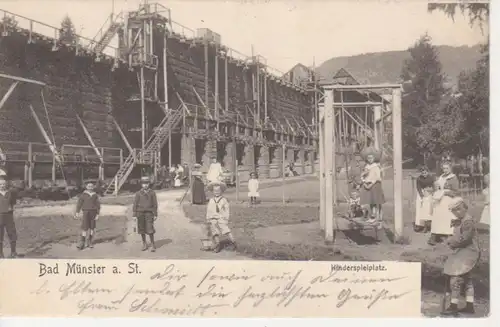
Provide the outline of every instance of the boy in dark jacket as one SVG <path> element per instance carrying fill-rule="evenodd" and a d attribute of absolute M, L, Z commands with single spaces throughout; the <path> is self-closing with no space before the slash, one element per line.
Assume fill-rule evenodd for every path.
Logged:
<path fill-rule="evenodd" d="M 84 249 L 85 245 L 85 241 L 88 235 L 87 244 L 88 248 L 93 248 L 92 239 L 95 233 L 96 223 L 99 217 L 101 207 L 99 198 L 98 194 L 94 190 L 94 184 L 91 182 L 87 182 L 86 186 L 86 190 L 81 194 L 77 202 L 76 208 L 76 212 L 75 217 L 79 217 L 81 212 L 81 217 L 82 221 L 81 228 L 82 231 L 80 243 L 77 248 L 80 250 Z"/>
<path fill-rule="evenodd" d="M 154 226 L 154 222 L 157 218 L 158 211 L 158 204 L 156 194 L 150 187 L 150 179 L 146 177 L 141 178 L 142 189 L 136 193 L 133 206 L 133 219 L 137 221 L 137 228 L 138 234 L 140 234 L 142 239 L 143 245 L 142 251 L 145 251 L 149 248 L 146 240 L 146 234 L 149 235 L 151 246 L 151 252 L 155 252 L 156 248 L 154 240 L 154 235 L 155 231 Z"/>
<path fill-rule="evenodd" d="M 17 257 L 16 248 L 17 234 L 13 216 L 14 206 L 16 203 L 16 197 L 15 193 L 9 190 L 7 184 L 7 180 L 5 175 L 1 175 L 0 178 L 0 258 L 4 257 L 3 251 L 3 247 L 4 233 L 6 232 L 8 237 L 10 241 L 11 249 L 11 253 L 10 257 L 13 258 Z"/>

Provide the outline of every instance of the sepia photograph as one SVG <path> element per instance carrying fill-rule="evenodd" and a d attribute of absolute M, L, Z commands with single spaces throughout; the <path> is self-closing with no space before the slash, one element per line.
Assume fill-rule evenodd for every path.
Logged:
<path fill-rule="evenodd" d="M 37 260 L 36 277 L 60 273 L 43 260 L 67 260 L 69 272 L 59 265 L 62 274 L 104 274 L 104 268 L 78 263 L 102 260 L 127 260 L 131 275 L 142 270 L 130 260 L 184 260 L 196 271 L 197 260 L 221 261 L 221 267 L 244 267 L 240 261 L 258 261 L 264 266 L 280 262 L 313 267 L 321 262 L 371 262 L 366 271 L 377 270 L 378 262 L 421 263 L 420 310 L 423 317 L 480 318 L 490 316 L 490 239 L 489 2 L 365 1 L 279 1 L 7 0 L 0 2 L 0 260 L 2 270 L 21 261 Z M 323 298 L 299 287 L 301 298 Z M 331 278 L 310 276 L 311 285 Z M 206 263 L 199 263 L 208 273 L 215 274 Z M 377 298 L 398 299 L 387 292 Z M 92 302 L 84 310 L 101 310 Z M 186 315 L 198 315 L 202 309 L 187 311 Z"/>

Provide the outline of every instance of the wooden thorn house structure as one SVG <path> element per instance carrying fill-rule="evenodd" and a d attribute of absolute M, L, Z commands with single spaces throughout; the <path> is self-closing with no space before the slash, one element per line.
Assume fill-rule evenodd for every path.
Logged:
<path fill-rule="evenodd" d="M 31 187 L 34 177 L 33 168 L 37 166 L 52 166 L 51 180 L 78 178 L 81 174 L 69 170 L 68 166 L 75 166 L 76 172 L 89 165 L 100 179 L 110 180 L 105 194 L 117 194 L 130 178 L 149 168 L 157 178 L 162 167 L 168 165 L 201 163 L 205 170 L 214 156 L 243 181 L 251 171 L 257 171 L 261 178 L 276 178 L 283 175 L 284 161 L 293 162 L 301 174 L 314 173 L 318 149 L 318 114 L 323 90 L 313 68 L 305 77 L 293 76 L 293 70 L 285 74 L 269 66 L 265 57 L 253 53 L 249 56 L 222 44 L 220 35 L 208 29 L 193 30 L 173 21 L 171 10 L 157 3 L 143 3 L 135 11 L 112 14 L 92 40 L 78 35 L 77 41 L 70 44 L 59 41 L 59 29 L 0 9 L 0 15 L 14 18 L 18 23 L 10 24 L 13 20 L 1 20 L 0 59 L 4 56 L 6 69 L 0 68 L 0 91 L 4 92 L 0 108 L 8 103 L 8 110 L 0 113 L 0 117 L 18 123 L 20 115 L 36 123 L 38 135 L 19 135 L 14 132 L 31 130 L 20 123 L 8 130 L 0 131 L 0 155 L 14 172 L 21 162 L 28 166 L 24 179 Z M 375 93 L 354 91 L 339 101 L 344 124 L 337 138 L 343 139 L 345 147 L 352 136 L 379 144 L 383 136 L 382 124 L 387 101 Z M 23 67 L 34 65 L 32 57 L 42 50 L 48 65 L 35 67 L 37 73 L 19 68 L 12 55 L 21 46 L 25 47 Z M 32 85 L 11 101 L 18 84 L 28 82 Z M 50 37 L 38 31 L 39 26 L 54 30 Z M 59 69 L 51 63 L 56 58 L 68 68 Z M 36 86 L 40 99 L 26 96 Z M 382 108 L 374 111 L 365 109 L 375 105 Z M 29 48 L 20 43 L 27 41 Z"/>

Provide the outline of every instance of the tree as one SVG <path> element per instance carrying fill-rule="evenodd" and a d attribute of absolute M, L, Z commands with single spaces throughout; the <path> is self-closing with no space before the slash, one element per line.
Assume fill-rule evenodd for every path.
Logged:
<path fill-rule="evenodd" d="M 61 23 L 61 26 L 59 36 L 59 41 L 64 44 L 71 45 L 76 45 L 78 41 L 78 36 L 77 36 L 75 27 L 72 21 L 69 16 L 66 15 L 63 19 Z"/>
<path fill-rule="evenodd" d="M 15 16 L 11 16 L 5 15 L 2 19 L 2 25 L 6 25 L 9 28 L 16 28 L 18 24 L 18 22 L 15 18 Z"/>
<path fill-rule="evenodd" d="M 468 72 L 462 72 L 459 77 L 458 89 L 460 97 L 457 101 L 460 109 L 463 123 L 462 128 L 463 146 L 456 149 L 456 154 L 463 156 L 469 155 L 471 150 L 479 150 L 484 154 L 489 154 L 489 61 L 489 43 L 482 45 L 481 51 L 483 56 L 477 63 L 475 70 Z M 489 3 L 468 3 L 438 4 L 432 3 L 428 5 L 428 12 L 439 10 L 445 13 L 449 17 L 453 20 L 458 10 L 464 15 L 468 16 L 470 25 L 478 24 L 481 28 L 488 23 L 489 17 Z M 464 153 L 464 151 L 469 151 L 469 153 Z"/>
<path fill-rule="evenodd" d="M 464 15 L 467 15 L 469 19 L 469 23 L 471 26 L 477 23 L 481 28 L 488 21 L 489 17 L 489 3 L 469 3 L 464 2 L 460 3 L 448 3 L 444 4 L 438 3 L 428 3 L 428 11 L 432 12 L 436 10 L 444 12 L 447 16 L 454 20 L 458 10 Z"/>
<path fill-rule="evenodd" d="M 410 58 L 404 62 L 401 74 L 402 79 L 410 84 L 408 92 L 405 93 L 403 100 L 403 141 L 405 145 L 405 156 L 413 157 L 416 162 L 422 162 L 424 158 L 432 152 L 428 138 L 430 134 L 422 131 L 422 127 L 435 118 L 434 113 L 435 109 L 439 107 L 442 97 L 447 91 L 444 85 L 446 77 L 442 72 L 442 68 L 439 58 L 439 54 L 436 47 L 432 45 L 431 39 L 428 35 L 424 35 L 408 50 L 410 54 Z"/>

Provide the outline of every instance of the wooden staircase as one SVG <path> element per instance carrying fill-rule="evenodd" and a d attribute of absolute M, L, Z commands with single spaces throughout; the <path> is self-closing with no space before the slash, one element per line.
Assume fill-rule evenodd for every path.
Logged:
<path fill-rule="evenodd" d="M 98 41 L 93 44 L 92 50 L 97 54 L 102 53 L 103 51 L 109 44 L 113 38 L 124 24 L 123 19 L 123 13 L 121 12 L 113 17 L 111 16 L 108 18 L 94 38 L 94 40 L 98 39 Z M 104 29 L 108 21 L 110 22 L 106 29 Z"/>
<path fill-rule="evenodd" d="M 148 165 L 154 165 L 156 169 L 160 168 L 160 158 L 158 153 L 168 139 L 171 131 L 181 121 L 183 109 L 180 108 L 176 110 L 169 110 L 167 114 L 158 127 L 156 127 L 153 133 L 145 145 L 144 149 L 133 149 L 133 150 L 126 159 L 107 188 L 104 194 L 107 195 L 117 195 L 119 191 L 124 184 L 137 164 Z"/>

